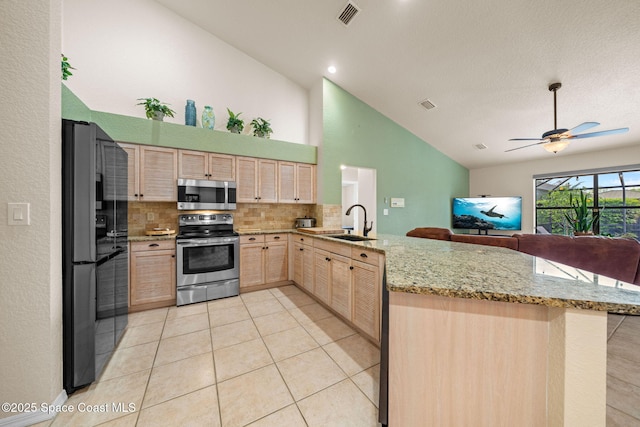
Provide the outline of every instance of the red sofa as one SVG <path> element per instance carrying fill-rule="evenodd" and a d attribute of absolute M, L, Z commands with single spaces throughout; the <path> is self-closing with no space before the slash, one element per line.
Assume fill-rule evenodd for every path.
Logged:
<path fill-rule="evenodd" d="M 604 237 L 600 236 L 582 236 L 576 237 L 546 234 L 515 234 L 511 236 L 497 236 L 462 234 L 453 234 L 448 228 L 422 227 L 407 232 L 407 236 L 438 239 L 459 242 L 503 247 L 540 257 L 582 269 L 630 283 L 640 285 L 640 243 L 633 239 Z"/>

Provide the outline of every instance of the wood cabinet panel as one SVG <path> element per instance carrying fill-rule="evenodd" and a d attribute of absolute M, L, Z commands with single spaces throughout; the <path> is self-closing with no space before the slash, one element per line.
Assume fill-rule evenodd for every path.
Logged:
<path fill-rule="evenodd" d="M 290 162 L 278 161 L 278 201 L 281 203 L 315 203 L 315 169 L 314 165 Z"/>
<path fill-rule="evenodd" d="M 288 280 L 288 242 L 286 234 L 268 234 L 264 235 L 252 235 L 240 236 L 240 287 L 244 288 L 279 282 L 283 282 Z"/>
<path fill-rule="evenodd" d="M 277 161 L 260 159 L 258 162 L 258 192 L 259 202 L 264 203 L 275 203 L 278 201 L 277 192 Z"/>
<path fill-rule="evenodd" d="M 207 179 L 208 175 L 208 153 L 195 151 L 183 150 L 178 150 L 178 177 L 185 179 Z"/>
<path fill-rule="evenodd" d="M 264 254 L 264 242 L 259 242 L 257 243 L 240 244 L 240 287 L 244 288 L 263 284 L 265 283 Z"/>
<path fill-rule="evenodd" d="M 331 281 L 330 306 L 338 313 L 351 321 L 352 315 L 352 286 L 351 263 L 351 259 L 343 256 L 332 254 L 330 263 L 331 265 Z"/>
<path fill-rule="evenodd" d="M 379 342 L 380 337 L 381 288 L 379 267 L 358 261 L 353 260 L 353 310 L 352 323 Z"/>
<path fill-rule="evenodd" d="M 145 201 L 177 201 L 177 150 L 157 147 L 140 146 L 140 200 Z"/>
<path fill-rule="evenodd" d="M 208 171 L 210 180 L 225 181 L 235 181 L 236 179 L 235 170 L 236 160 L 235 156 L 215 153 L 209 153 L 209 166 Z"/>
<path fill-rule="evenodd" d="M 236 164 L 237 188 L 237 202 L 256 203 L 277 203 L 277 161 L 264 159 L 241 157 L 236 157 Z"/>
<path fill-rule="evenodd" d="M 314 248 L 314 287 L 313 294 L 322 301 L 328 304 L 330 303 L 330 278 L 331 268 L 330 261 L 331 253 L 321 249 Z"/>
<path fill-rule="evenodd" d="M 265 244 L 265 283 L 271 283 L 284 281 L 288 280 L 288 261 L 287 250 L 288 246 L 286 241 L 280 242 L 272 241 Z"/>
<path fill-rule="evenodd" d="M 139 174 L 140 176 L 139 167 L 139 145 L 134 144 L 118 143 L 125 151 L 128 155 L 128 182 L 127 199 L 130 201 L 137 201 L 139 198 Z"/>
<path fill-rule="evenodd" d="M 173 240 L 153 243 L 145 242 L 135 242 L 131 243 L 130 260 L 130 305 L 133 311 L 143 309 L 174 305 L 176 298 L 176 276 L 175 245 Z"/>

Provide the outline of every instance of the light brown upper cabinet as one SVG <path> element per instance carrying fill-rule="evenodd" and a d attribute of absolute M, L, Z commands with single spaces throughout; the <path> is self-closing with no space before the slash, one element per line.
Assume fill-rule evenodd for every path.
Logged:
<path fill-rule="evenodd" d="M 315 166 L 310 164 L 278 161 L 278 201 L 281 203 L 302 203 L 310 204 L 315 203 Z"/>
<path fill-rule="evenodd" d="M 221 181 L 235 181 L 235 166 L 236 160 L 235 156 L 215 153 L 186 150 L 178 150 L 178 177 L 185 179 L 197 179 Z"/>
<path fill-rule="evenodd" d="M 169 148 L 122 143 L 117 143 L 128 153 L 128 200 L 133 201 L 177 201 L 177 150 Z"/>
<path fill-rule="evenodd" d="M 140 201 L 177 201 L 177 150 L 168 148 L 155 147 L 149 146 L 140 146 L 140 180 Z"/>
<path fill-rule="evenodd" d="M 139 200 L 140 193 L 139 184 L 139 161 L 140 145 L 122 143 L 118 143 L 125 151 L 128 155 L 128 182 L 127 199 L 130 201 L 135 201 Z"/>
<path fill-rule="evenodd" d="M 236 157 L 236 170 L 237 202 L 242 203 L 277 203 L 278 200 L 277 195 L 277 161 L 273 160 L 262 159 L 246 157 Z"/>

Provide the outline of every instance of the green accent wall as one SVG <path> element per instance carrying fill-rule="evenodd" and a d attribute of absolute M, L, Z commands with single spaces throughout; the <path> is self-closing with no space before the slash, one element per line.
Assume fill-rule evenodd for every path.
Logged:
<path fill-rule="evenodd" d="M 95 122 L 112 138 L 116 141 L 202 151 L 206 151 L 236 155 L 317 164 L 317 148 L 313 146 L 282 141 L 258 138 L 253 136 L 206 129 L 177 124 L 90 110 L 83 102 L 64 85 L 62 85 L 62 117 L 68 119 Z"/>
<path fill-rule="evenodd" d="M 326 204 L 341 204 L 342 185 L 340 165 L 376 169 L 377 183 L 377 233 L 403 235 L 409 230 L 420 226 L 451 227 L 451 210 L 452 198 L 468 196 L 469 188 L 469 171 L 418 137 L 325 78 L 323 85 L 323 126 L 322 167 L 318 174 L 323 183 L 322 201 Z M 405 199 L 405 208 L 391 208 L 389 200 L 392 196 Z M 385 208 L 389 209 L 389 216 L 382 215 Z M 384 197 L 388 200 L 385 206 Z"/>

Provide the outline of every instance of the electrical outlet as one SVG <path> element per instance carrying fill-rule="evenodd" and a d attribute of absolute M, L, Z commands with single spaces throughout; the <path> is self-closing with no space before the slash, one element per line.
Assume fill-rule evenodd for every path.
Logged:
<path fill-rule="evenodd" d="M 146 215 L 147 222 L 148 221 L 153 221 L 154 219 L 154 213 L 152 212 L 148 212 Z"/>
<path fill-rule="evenodd" d="M 30 203 L 8 203 L 8 210 L 7 214 L 8 220 L 8 225 L 30 225 Z"/>

